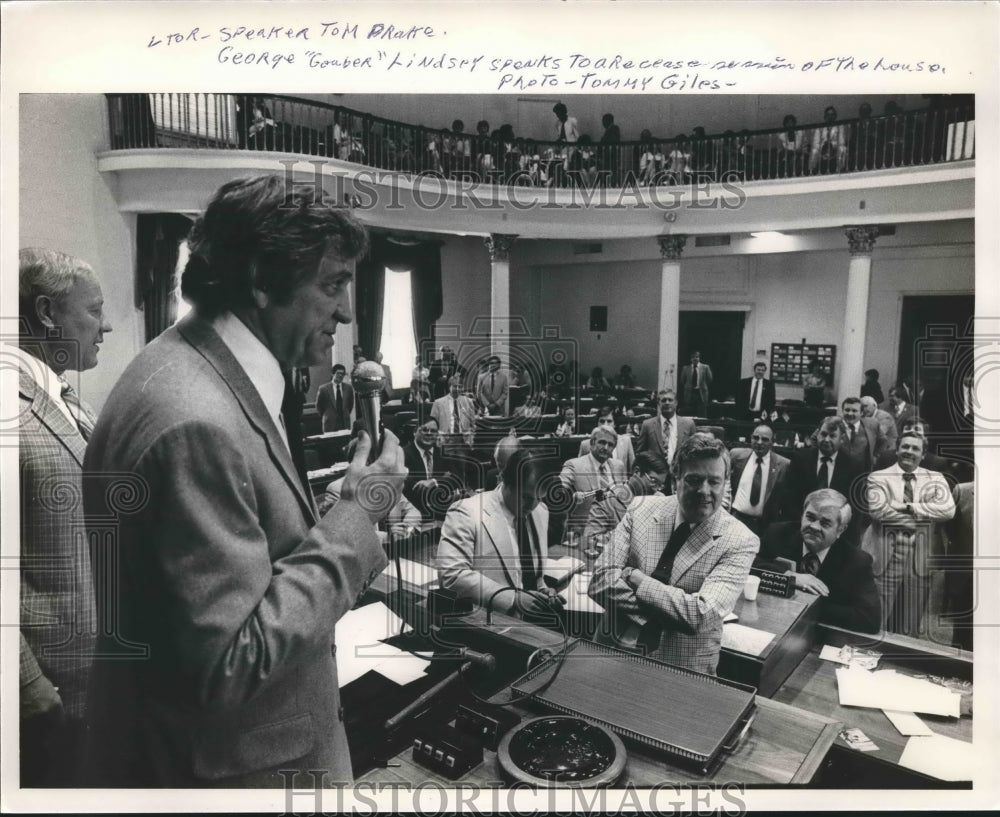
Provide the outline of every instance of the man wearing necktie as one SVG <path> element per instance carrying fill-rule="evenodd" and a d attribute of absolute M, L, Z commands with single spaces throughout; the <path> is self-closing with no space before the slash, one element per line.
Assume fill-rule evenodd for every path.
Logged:
<path fill-rule="evenodd" d="M 858 470 L 866 473 L 873 470 L 876 462 L 888 445 L 885 436 L 876 420 L 862 415 L 862 406 L 860 398 L 848 397 L 842 401 L 841 414 L 846 426 L 846 434 L 841 442 L 840 451 L 852 460 Z"/>
<path fill-rule="evenodd" d="M 21 505 L 20 752 L 22 787 L 79 785 L 78 760 L 97 625 L 90 556 L 85 539 L 81 496 L 84 452 L 97 420 L 67 376 L 96 367 L 100 343 L 111 328 L 104 314 L 102 288 L 88 263 L 44 248 L 20 251 L 19 314 L 22 331 L 19 347 L 4 347 L 17 360 L 19 379 L 19 453 Z"/>
<path fill-rule="evenodd" d="M 656 460 L 656 471 L 668 473 L 668 480 L 663 492 L 670 495 L 673 491 L 673 483 L 670 471 L 673 457 L 679 446 L 690 436 L 695 433 L 695 422 L 690 418 L 677 415 L 677 396 L 673 390 L 665 389 L 658 394 L 659 414 L 644 421 L 641 427 L 635 447 L 636 453 L 648 450 Z"/>
<path fill-rule="evenodd" d="M 738 391 L 738 399 L 743 405 L 737 407 L 743 409 L 747 418 L 753 420 L 758 420 L 765 416 L 769 416 L 776 406 L 776 394 L 774 382 L 766 378 L 767 364 L 762 361 L 758 361 L 754 364 L 752 377 L 741 379 Z"/>
<path fill-rule="evenodd" d="M 760 424 L 751 432 L 751 449 L 741 448 L 731 450 L 732 478 L 731 476 L 733 501 L 730 513 L 758 535 L 770 524 L 781 518 L 785 503 L 786 485 L 790 464 L 788 459 L 772 451 L 774 436 L 773 430 L 767 424 Z"/>
<path fill-rule="evenodd" d="M 352 782 L 352 767 L 339 696 L 334 638 L 335 626 L 387 564 L 374 527 L 396 504 L 405 474 L 396 436 L 385 430 L 379 458 L 367 465 L 372 440 L 361 432 L 336 505 L 320 518 L 308 485 L 301 481 L 293 456 L 294 429 L 282 405 L 289 371 L 329 363 L 337 326 L 353 320 L 352 285 L 356 260 L 368 252 L 366 228 L 347 210 L 319 204 L 312 187 L 296 187 L 277 174 L 228 181 L 216 193 L 188 236 L 190 254 L 180 283 L 193 311 L 138 353 L 111 390 L 87 448 L 83 502 L 89 519 L 114 519 L 113 562 L 94 576 L 98 599 L 117 592 L 115 629 L 99 632 L 87 702 L 86 764 L 88 785 L 125 788 L 282 787 L 286 771 L 318 770 L 331 786 Z M 140 489 L 131 498 L 113 490 L 124 474 L 134 477 Z M 135 660 L 121 660 L 124 647 L 141 650 Z"/>
<path fill-rule="evenodd" d="M 852 516 L 851 533 L 856 539 L 860 536 L 860 521 L 863 508 L 863 481 L 865 473 L 858 468 L 852 460 L 839 451 L 847 433 L 846 425 L 840 416 L 831 416 L 824 419 L 814 435 L 816 445 L 799 452 L 793 461 L 789 476 L 785 518 L 796 518 L 800 513 L 806 495 L 819 488 L 832 488 L 848 498 L 856 515 Z"/>
<path fill-rule="evenodd" d="M 612 426 L 598 425 L 591 434 L 589 454 L 566 460 L 560 474 L 560 482 L 565 490 L 572 493 L 572 505 L 567 521 L 567 528 L 578 533 L 586 526 L 592 504 L 603 501 L 607 493 L 626 482 L 627 476 L 624 465 L 620 460 L 612 458 L 617 442 L 617 435 Z"/>
<path fill-rule="evenodd" d="M 674 467 L 677 495 L 672 497 L 648 496 L 631 504 L 613 534 L 611 542 L 598 559 L 588 593 L 606 611 L 600 638 L 623 648 L 643 650 L 657 660 L 713 675 L 718 662 L 723 619 L 733 608 L 744 585 L 759 544 L 759 538 L 721 508 L 729 467 L 729 455 L 724 444 L 707 433 L 696 433 L 679 445 Z"/>
<path fill-rule="evenodd" d="M 501 371 L 501 359 L 497 356 L 491 356 L 487 361 L 487 370 L 478 380 L 477 394 L 478 400 L 489 416 L 505 416 L 507 412 L 507 402 L 509 387 L 509 382 L 506 374 Z"/>
<path fill-rule="evenodd" d="M 897 440 L 897 464 L 869 474 L 867 493 L 872 524 L 864 534 L 862 545 L 872 556 L 881 602 L 884 630 L 917 637 L 923 636 L 921 622 L 930 592 L 931 559 L 935 550 L 938 524 L 954 518 L 955 506 L 952 491 L 942 474 L 921 467 L 927 440 L 918 432 L 904 431 Z"/>
<path fill-rule="evenodd" d="M 690 358 L 690 363 L 682 368 L 680 378 L 680 383 L 683 405 L 685 412 L 694 416 L 703 417 L 707 415 L 707 407 L 710 397 L 710 389 L 713 378 L 711 369 L 707 364 L 700 362 L 700 351 L 692 351 Z"/>
<path fill-rule="evenodd" d="M 459 376 L 454 376 L 448 379 L 448 393 L 435 400 L 431 408 L 430 416 L 436 420 L 442 435 L 444 444 L 452 447 L 471 448 L 475 429 L 475 406 L 473 400 L 461 392 L 463 382 Z"/>
<path fill-rule="evenodd" d="M 317 390 L 316 409 L 321 418 L 321 425 L 323 433 L 351 428 L 351 415 L 354 408 L 354 393 L 352 385 L 345 380 L 346 370 L 344 366 L 338 363 L 332 367 L 332 381 L 324 384 Z"/>
<path fill-rule="evenodd" d="M 814 131 L 809 165 L 811 174 L 821 170 L 825 172 L 830 172 L 834 169 L 842 171 L 846 162 L 847 150 L 847 136 L 845 126 L 834 124 L 839 116 L 834 106 L 828 106 L 824 111 L 824 125 Z M 820 167 L 821 159 L 824 164 Z"/>
<path fill-rule="evenodd" d="M 762 535 L 761 550 L 757 565 L 763 569 L 792 574 L 796 589 L 822 597 L 817 604 L 818 620 L 823 623 L 865 633 L 878 633 L 881 627 L 880 600 L 873 573 L 871 556 L 859 548 L 848 532 L 852 511 L 845 497 L 832 489 L 821 489 L 807 495 L 800 521 L 778 523 L 769 526 Z"/>
<path fill-rule="evenodd" d="M 481 492 L 454 504 L 445 517 L 435 562 L 442 588 L 454 590 L 460 598 L 470 598 L 476 605 L 508 613 L 535 616 L 550 614 L 562 602 L 547 589 L 543 579 L 544 562 L 547 556 L 548 509 L 539 499 L 539 482 L 543 473 L 538 453 L 516 446 L 502 465 L 500 485 L 494 490 Z"/>

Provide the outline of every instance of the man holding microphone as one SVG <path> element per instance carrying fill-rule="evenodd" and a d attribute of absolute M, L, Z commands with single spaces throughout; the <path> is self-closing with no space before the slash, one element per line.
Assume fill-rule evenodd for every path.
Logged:
<path fill-rule="evenodd" d="M 190 255 L 181 288 L 195 310 L 147 346 L 126 370 L 109 397 L 92 436 L 85 463 L 87 520 L 114 519 L 113 564 L 97 577 L 98 598 L 114 597 L 118 618 L 99 640 L 90 693 L 92 785 L 137 787 L 284 787 L 288 770 L 305 773 L 309 786 L 350 783 L 351 766 L 339 698 L 333 637 L 335 624 L 387 563 L 373 526 L 397 503 L 405 471 L 396 438 L 387 432 L 379 458 L 366 466 L 373 440 L 362 432 L 337 505 L 320 519 L 291 444 L 300 435 L 283 408 L 287 373 L 295 367 L 328 364 L 337 325 L 353 320 L 350 291 L 355 261 L 369 244 L 364 228 L 347 212 L 316 203 L 312 192 L 291 190 L 278 175 L 233 181 L 220 188 L 189 236 Z M 127 502 L 113 490 L 118 476 L 126 473 L 146 487 Z M 109 658 L 125 644 L 141 657 Z"/>

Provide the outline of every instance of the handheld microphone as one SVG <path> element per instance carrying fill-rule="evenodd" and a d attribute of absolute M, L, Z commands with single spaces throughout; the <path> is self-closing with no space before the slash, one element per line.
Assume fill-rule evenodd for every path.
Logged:
<path fill-rule="evenodd" d="M 380 394 L 385 384 L 385 372 L 381 365 L 374 361 L 366 360 L 357 364 L 351 375 L 351 383 L 355 394 L 359 419 L 372 440 L 372 445 L 368 462 L 372 462 L 378 457 L 382 442 L 380 412 Z"/>

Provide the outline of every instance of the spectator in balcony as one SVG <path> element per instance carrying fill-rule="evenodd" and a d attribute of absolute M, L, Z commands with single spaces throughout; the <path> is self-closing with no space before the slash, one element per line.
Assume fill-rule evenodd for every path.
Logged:
<path fill-rule="evenodd" d="M 580 136 L 579 143 L 578 156 L 579 170 L 575 172 L 579 184 L 588 189 L 593 188 L 598 179 L 599 173 L 596 154 L 591 137 L 587 134 Z"/>
<path fill-rule="evenodd" d="M 693 173 L 710 178 L 715 168 L 712 153 L 712 142 L 706 135 L 704 127 L 697 126 L 692 129 L 690 148 L 691 157 L 690 162 Z"/>
<path fill-rule="evenodd" d="M 577 118 L 568 116 L 567 106 L 559 101 L 552 109 L 558 121 L 555 142 L 568 145 L 578 143 L 580 136 Z M 562 152 L 562 158 L 566 170 L 579 170 L 579 164 L 576 152 L 571 147 L 565 147 Z"/>
<path fill-rule="evenodd" d="M 262 97 L 252 96 L 248 98 L 248 111 L 247 148 L 257 150 L 274 149 L 275 122 L 270 110 Z"/>
<path fill-rule="evenodd" d="M 476 135 L 471 139 L 472 151 L 472 163 L 478 175 L 479 181 L 488 178 L 495 168 L 493 153 L 494 146 L 488 120 L 480 120 L 477 124 Z"/>
<path fill-rule="evenodd" d="M 602 169 L 610 172 L 610 184 L 614 186 L 619 185 L 627 170 L 627 165 L 623 158 L 623 153 L 620 146 L 621 134 L 619 126 L 615 123 L 613 114 L 607 113 L 602 116 L 602 126 L 604 130 L 600 139 L 600 159 L 599 164 Z"/>
<path fill-rule="evenodd" d="M 472 149 L 470 137 L 464 133 L 464 122 L 460 119 L 453 120 L 450 136 L 446 143 L 447 147 L 445 151 L 447 158 L 445 169 L 446 174 L 450 177 L 458 173 L 462 173 L 471 169 L 471 161 Z"/>
<path fill-rule="evenodd" d="M 875 122 L 872 118 L 872 106 L 866 102 L 860 105 L 858 111 L 858 120 L 851 126 L 850 155 L 850 169 L 855 170 L 866 170 L 872 168 L 874 161 L 876 138 L 876 127 Z"/>
<path fill-rule="evenodd" d="M 520 147 L 511 124 L 504 124 L 497 130 L 497 141 L 504 181 L 506 183 L 513 179 L 520 169 Z"/>
<path fill-rule="evenodd" d="M 783 130 L 778 136 L 778 161 L 779 177 L 796 177 L 800 176 L 805 165 L 805 158 L 808 153 L 808 141 L 806 132 L 797 129 L 797 120 L 794 115 L 789 114 L 784 117 L 782 125 Z"/>
<path fill-rule="evenodd" d="M 444 176 L 443 151 L 443 140 L 447 138 L 447 132 L 425 131 L 424 136 L 425 140 L 424 165 L 425 166 L 421 169 Z"/>
<path fill-rule="evenodd" d="M 682 133 L 676 136 L 665 156 L 665 162 L 662 175 L 664 183 L 670 185 L 685 184 L 689 181 L 691 169 L 690 162 L 691 155 L 688 149 L 688 142 L 687 135 Z"/>
<path fill-rule="evenodd" d="M 908 137 L 908 122 L 903 110 L 893 99 L 885 103 L 880 131 L 880 142 L 882 147 L 881 162 L 881 167 L 896 167 L 903 163 Z"/>
<path fill-rule="evenodd" d="M 845 169 L 847 156 L 848 140 L 845 126 L 836 124 L 838 117 L 836 108 L 832 106 L 826 106 L 823 116 L 824 124 L 813 131 L 813 136 L 809 167 L 811 173 L 827 173 L 835 171 L 840 172 Z"/>
<path fill-rule="evenodd" d="M 640 139 L 640 144 L 638 148 L 638 184 L 648 186 L 654 183 L 662 167 L 663 156 L 659 143 L 654 143 L 650 130 L 643 130 Z"/>

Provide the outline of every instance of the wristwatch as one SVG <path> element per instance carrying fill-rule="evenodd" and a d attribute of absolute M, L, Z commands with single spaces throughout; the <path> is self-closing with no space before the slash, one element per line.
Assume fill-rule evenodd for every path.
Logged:
<path fill-rule="evenodd" d="M 622 569 L 620 576 L 623 581 L 630 587 L 632 587 L 629 581 L 629 578 L 636 568 L 632 566 L 627 566 Z"/>

